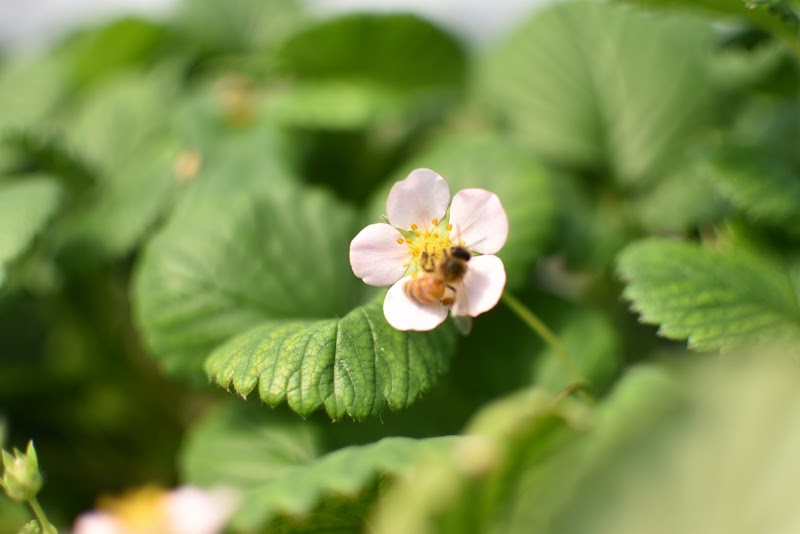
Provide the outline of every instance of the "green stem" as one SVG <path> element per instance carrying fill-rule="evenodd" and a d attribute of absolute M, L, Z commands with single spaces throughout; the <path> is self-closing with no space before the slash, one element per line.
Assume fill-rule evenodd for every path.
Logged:
<path fill-rule="evenodd" d="M 28 501 L 28 502 L 36 517 L 41 527 L 42 534 L 58 534 L 57 531 L 51 524 L 48 520 L 43 510 L 39 504 L 37 499 L 35 497 Z"/>
<path fill-rule="evenodd" d="M 553 331 L 534 313 L 517 299 L 509 293 L 504 292 L 502 299 L 509 308 L 528 326 L 536 333 L 552 348 L 571 377 L 574 383 L 580 386 L 586 386 L 587 382 L 573 362 Z"/>

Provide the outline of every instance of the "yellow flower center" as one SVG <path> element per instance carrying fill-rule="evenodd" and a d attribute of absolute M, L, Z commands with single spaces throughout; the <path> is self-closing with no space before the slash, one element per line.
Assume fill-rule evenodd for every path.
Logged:
<path fill-rule="evenodd" d="M 126 526 L 126 532 L 139 533 L 165 532 L 169 530 L 166 524 L 168 520 L 164 506 L 166 491 L 156 486 L 147 486 L 127 492 L 117 497 L 105 496 L 100 498 L 98 504 L 99 509 L 109 512 Z"/>
<path fill-rule="evenodd" d="M 415 224 L 411 224 L 411 232 L 407 232 L 404 242 L 408 245 L 411 259 L 403 265 L 408 267 L 412 276 L 416 276 L 421 272 L 429 272 L 434 270 L 440 258 L 444 255 L 444 251 L 449 249 L 454 245 L 450 239 L 450 232 L 453 226 L 444 221 L 433 219 L 431 229 L 427 231 L 419 229 Z M 464 245 L 461 241 L 458 245 Z"/>

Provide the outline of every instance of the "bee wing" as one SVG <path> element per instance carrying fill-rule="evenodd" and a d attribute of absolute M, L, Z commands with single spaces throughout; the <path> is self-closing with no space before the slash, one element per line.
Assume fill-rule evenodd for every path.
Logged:
<path fill-rule="evenodd" d="M 459 284 L 455 292 L 455 300 L 451 310 L 451 316 L 453 321 L 460 333 L 466 336 L 471 332 L 472 326 L 472 317 L 468 315 L 469 306 L 467 298 L 467 293 L 464 289 L 463 284 Z"/>
<path fill-rule="evenodd" d="M 467 315 L 459 316 L 455 315 L 451 315 L 452 320 L 457 329 L 462 335 L 466 336 L 470 334 L 472 327 L 472 317 Z"/>

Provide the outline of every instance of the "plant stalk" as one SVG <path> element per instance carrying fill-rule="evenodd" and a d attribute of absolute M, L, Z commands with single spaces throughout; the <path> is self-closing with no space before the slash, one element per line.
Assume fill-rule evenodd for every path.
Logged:
<path fill-rule="evenodd" d="M 584 387 L 588 384 L 553 331 L 533 312 L 508 292 L 504 292 L 502 299 L 509 308 L 517 315 L 520 320 L 528 326 L 548 344 L 555 353 L 569 374 L 574 383 L 579 387 Z"/>
<path fill-rule="evenodd" d="M 42 534 L 58 534 L 57 531 L 48 520 L 43 510 L 38 502 L 38 501 L 35 497 L 28 501 L 28 502 L 36 518 L 40 525 Z"/>

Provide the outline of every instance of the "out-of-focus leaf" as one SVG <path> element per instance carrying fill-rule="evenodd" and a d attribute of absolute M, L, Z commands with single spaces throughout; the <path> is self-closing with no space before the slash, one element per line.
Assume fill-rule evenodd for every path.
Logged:
<path fill-rule="evenodd" d="M 693 163 L 687 166 L 679 168 L 667 175 L 654 187 L 631 199 L 630 208 L 633 214 L 646 229 L 653 232 L 674 232 L 679 233 L 718 221 L 729 211 L 730 206 L 718 192 L 708 176 L 708 166 L 701 163 Z"/>
<path fill-rule="evenodd" d="M 343 80 L 369 81 L 402 91 L 409 91 L 447 87 L 458 87 L 464 82 L 466 71 L 466 55 L 462 47 L 454 38 L 430 23 L 413 15 L 401 14 L 384 15 L 370 14 L 352 14 L 325 21 L 296 34 L 284 43 L 277 52 L 281 69 L 301 81 Z"/>
<path fill-rule="evenodd" d="M 385 204 L 389 189 L 394 182 L 404 179 L 409 171 L 419 167 L 430 168 L 440 174 L 449 184 L 451 195 L 462 189 L 475 187 L 487 189 L 498 195 L 509 218 L 509 239 L 498 255 L 505 263 L 509 287 L 518 287 L 530 278 L 530 271 L 534 263 L 545 251 L 555 229 L 557 200 L 552 178 L 547 171 L 518 144 L 512 140 L 488 135 L 451 135 L 442 138 L 425 151 L 414 157 L 412 161 L 403 165 L 402 171 L 389 183 L 375 194 L 367 212 L 367 219 L 373 222 L 386 211 Z"/>
<path fill-rule="evenodd" d="M 394 487 L 379 502 L 376 516 L 372 520 L 374 532 L 385 534 L 412 532 L 421 534 L 434 533 L 524 532 L 513 528 L 521 523 L 521 515 L 525 516 L 526 532 L 537 531 L 536 527 L 543 519 L 536 517 L 537 513 L 544 515 L 561 496 L 559 487 L 547 487 L 555 482 L 559 469 L 569 468 L 569 461 L 573 459 L 572 446 L 586 428 L 589 415 L 584 406 L 571 401 L 553 404 L 549 395 L 538 389 L 514 394 L 495 402 L 478 412 L 466 431 L 467 435 L 451 450 L 421 461 Z"/>
<path fill-rule="evenodd" d="M 356 233 L 354 211 L 325 192 L 304 190 L 290 184 L 272 162 L 258 168 L 251 164 L 241 174 L 233 159 L 222 159 L 194 181 L 198 185 L 183 198 L 169 224 L 149 243 L 139 267 L 135 283 L 136 313 L 146 339 L 158 359 L 167 370 L 198 379 L 204 361 L 212 349 L 227 339 L 272 319 L 295 319 L 331 317 L 349 310 L 356 301 L 358 288 L 348 262 L 349 242 Z M 265 145 L 262 157 L 269 160 L 269 145 Z"/>
<path fill-rule="evenodd" d="M 2 286 L 6 265 L 26 250 L 58 208 L 60 197 L 60 187 L 48 176 L 30 176 L 21 181 L 17 181 L 0 186 L 0 256 L 0 286 Z"/>
<path fill-rule="evenodd" d="M 265 113 L 271 118 L 285 126 L 314 129 L 345 130 L 363 128 L 384 119 L 396 118 L 407 109 L 407 101 L 401 93 L 370 83 L 360 83 L 353 81 L 324 81 L 294 87 L 287 91 L 268 95 Z"/>
<path fill-rule="evenodd" d="M 251 530 L 266 526 L 280 515 L 286 516 L 299 522 L 310 515 L 327 499 L 356 501 L 363 498 L 375 498 L 373 486 L 380 477 L 401 475 L 416 459 L 449 450 L 459 441 L 454 437 L 445 437 L 416 440 L 402 437 L 388 437 L 372 444 L 348 447 L 328 454 L 304 466 L 290 466 L 278 476 L 245 493 L 243 503 L 233 522 L 233 527 Z M 363 523 L 363 517 L 352 517 L 351 528 Z M 364 490 L 371 490 L 365 496 Z"/>
<path fill-rule="evenodd" d="M 795 415 L 800 406 L 797 384 L 797 365 L 781 354 L 763 348 L 756 353 L 726 361 L 713 360 L 681 371 L 683 382 L 688 383 L 681 410 L 668 417 L 649 415 L 649 431 L 625 440 L 608 453 L 578 488 L 576 495 L 565 503 L 551 531 L 570 534 L 629 534 L 645 532 L 663 534 L 679 532 L 689 534 L 744 534 L 750 532 L 793 532 L 800 527 L 800 514 L 793 498 L 800 489 L 800 466 L 795 453 L 800 445 L 800 430 Z"/>
<path fill-rule="evenodd" d="M 769 88 L 774 77 L 779 71 L 784 62 L 791 57 L 781 43 L 773 41 L 768 41 L 751 48 L 729 47 L 720 51 L 712 60 L 711 66 L 714 83 L 723 90 L 736 91 L 757 88 Z"/>
<path fill-rule="evenodd" d="M 282 476 L 293 466 L 309 464 L 322 454 L 318 429 L 312 424 L 276 411 L 268 411 L 254 402 L 246 403 L 232 401 L 214 411 L 190 431 L 180 456 L 181 477 L 184 482 L 205 487 L 222 485 L 244 490 L 260 486 L 265 482 Z"/>
<path fill-rule="evenodd" d="M 202 486 L 221 485 L 241 490 L 245 498 L 236 521 L 244 529 L 268 529 L 281 532 L 303 532 L 309 529 L 359 528 L 363 523 L 367 508 L 376 498 L 379 481 L 400 472 L 418 456 L 449 448 L 456 438 L 417 440 L 402 438 L 390 438 L 363 447 L 349 447 L 324 455 L 319 427 L 283 412 L 266 410 L 252 403 L 232 402 L 213 412 L 191 431 L 181 456 L 182 481 Z"/>
<path fill-rule="evenodd" d="M 723 16 L 734 17 L 749 21 L 756 25 L 781 37 L 800 56 L 800 44 L 797 40 L 797 33 L 800 28 L 800 19 L 796 8 L 785 0 L 616 0 L 625 3 L 634 4 L 641 7 L 680 7 Z"/>
<path fill-rule="evenodd" d="M 639 313 L 643 322 L 659 325 L 659 333 L 667 338 L 681 340 L 688 338 L 689 347 L 698 350 L 711 350 L 751 339 L 755 336 L 768 338 L 780 335 L 797 336 L 800 331 L 800 310 L 795 289 L 787 268 L 767 259 L 742 249 L 714 250 L 683 242 L 652 239 L 635 243 L 626 248 L 619 257 L 619 271 L 626 284 L 624 296 L 632 302 L 632 308 Z"/>
<path fill-rule="evenodd" d="M 138 149 L 151 138 L 164 130 L 164 126 L 169 123 L 167 116 L 173 88 L 170 80 L 154 75 L 124 74 L 106 82 L 103 86 L 97 88 L 78 110 L 74 119 L 68 126 L 67 137 L 70 145 L 86 158 L 99 167 L 101 172 L 109 173 L 128 160 L 134 158 L 139 161 Z"/>
<path fill-rule="evenodd" d="M 12 501 L 4 493 L 0 493 L 0 532 L 16 533 L 30 519 L 30 515 L 27 511 L 23 504 Z"/>
<path fill-rule="evenodd" d="M 154 21 L 138 18 L 123 18 L 95 29 L 89 29 L 71 38 L 64 46 L 66 50 L 73 82 L 82 87 L 123 69 L 134 67 L 143 67 L 152 61 L 159 49 L 163 49 L 167 35 L 166 29 Z"/>
<path fill-rule="evenodd" d="M 800 203 L 800 169 L 794 169 L 790 163 L 761 147 L 749 146 L 727 146 L 719 150 L 708 166 L 708 175 L 725 198 L 755 221 L 768 223 L 800 232 L 800 215 L 797 208 Z"/>
<path fill-rule="evenodd" d="M 449 357 L 454 347 L 454 332 L 448 328 L 439 328 L 430 332 L 403 332 L 396 330 L 387 323 L 383 314 L 383 294 L 371 303 L 357 308 L 341 319 L 269 322 L 232 339 L 213 352 L 206 364 L 207 373 L 222 387 L 231 388 L 244 397 L 257 387 L 260 398 L 272 407 L 286 401 L 291 409 L 302 415 L 308 415 L 322 406 L 334 420 L 346 416 L 362 419 L 380 414 L 386 407 L 396 410 L 407 408 L 435 383 L 436 378 L 446 370 Z"/>
<path fill-rule="evenodd" d="M 182 183 L 175 170 L 176 164 L 184 148 L 179 137 L 170 124 L 169 107 L 172 85 L 170 77 L 163 78 L 153 75 L 126 74 L 109 81 L 98 88 L 79 110 L 72 124 L 68 124 L 68 142 L 92 167 L 96 181 L 93 186 L 79 193 L 72 209 L 56 233 L 57 248 L 72 265 L 121 256 L 129 253 L 172 203 Z"/>
<path fill-rule="evenodd" d="M 44 56 L 32 61 L 18 61 L 3 63 L 0 67 L 0 136 L 4 135 L 10 128 L 27 128 L 47 118 L 56 105 L 64 90 L 64 64 L 55 56 Z"/>
<path fill-rule="evenodd" d="M 153 143 L 141 150 L 140 157 L 135 160 L 127 160 L 111 171 L 107 178 L 76 205 L 74 210 L 55 231 L 62 253 L 78 261 L 120 257 L 133 250 L 175 199 L 177 193 L 183 185 L 175 170 L 176 164 L 182 156 L 173 140 L 166 139 L 161 143 Z"/>
<path fill-rule="evenodd" d="M 584 308 L 573 310 L 554 325 L 557 337 L 565 351 L 581 374 L 587 381 L 591 390 L 597 393 L 603 393 L 610 387 L 621 365 L 621 343 L 619 337 L 610 321 L 603 314 Z M 536 384 L 546 390 L 555 393 L 573 384 L 574 380 L 561 357 L 549 345 L 545 347 L 536 362 Z"/>
<path fill-rule="evenodd" d="M 275 46 L 296 30 L 301 20 L 302 11 L 297 0 L 271 0 L 267 2 L 260 0 L 230 0 L 223 3 L 213 0 L 184 0 L 177 15 L 178 29 L 201 47 L 213 52 L 238 52 L 264 48 L 268 49 Z"/>
<path fill-rule="evenodd" d="M 606 272 L 612 265 L 617 254 L 632 238 L 630 223 L 626 220 L 621 198 L 616 194 L 603 193 L 589 187 L 575 176 L 568 174 L 561 174 L 556 181 L 557 192 L 560 208 L 559 235 L 555 238 L 564 252 L 566 266 L 571 270 L 595 276 L 599 273 Z"/>
<path fill-rule="evenodd" d="M 711 35 L 706 24 L 684 17 L 656 17 L 626 6 L 584 2 L 559 4 L 537 13 L 486 59 L 481 76 L 481 86 L 491 105 L 499 110 L 517 135 L 542 155 L 573 166 L 599 168 L 608 172 L 623 184 L 632 185 L 652 178 L 675 162 L 707 120 L 711 94 L 706 65 L 711 49 Z"/>
<path fill-rule="evenodd" d="M 675 397 L 675 385 L 658 370 L 644 369 L 630 373 L 611 397 L 592 414 L 586 404 L 569 398 L 557 402 L 543 390 L 525 390 L 495 401 L 478 412 L 465 431 L 466 435 L 451 452 L 417 462 L 412 470 L 382 497 L 372 521 L 376 533 L 386 534 L 408 532 L 421 533 L 469 533 L 502 532 L 511 534 L 549 531 L 552 520 L 579 487 L 588 470 L 623 443 L 647 430 L 660 416 L 671 412 Z M 576 508 L 568 508 L 569 513 L 576 514 Z"/>

